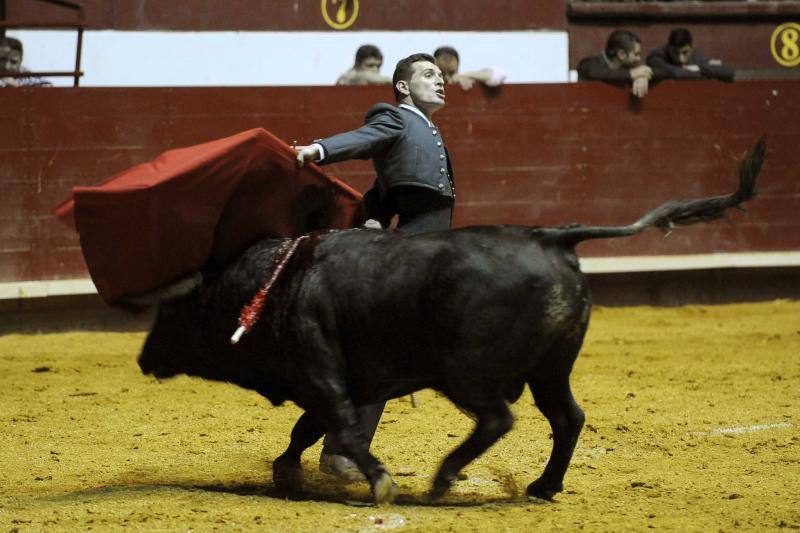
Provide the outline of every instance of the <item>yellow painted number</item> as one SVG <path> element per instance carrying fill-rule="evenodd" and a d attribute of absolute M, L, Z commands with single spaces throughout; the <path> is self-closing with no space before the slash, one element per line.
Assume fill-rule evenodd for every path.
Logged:
<path fill-rule="evenodd" d="M 800 64 L 800 45 L 798 42 L 800 39 L 800 24 L 792 22 L 779 25 L 774 31 L 771 40 L 771 52 L 776 61 L 781 65 L 787 67 L 794 67 Z"/>
<path fill-rule="evenodd" d="M 332 28 L 338 30 L 343 30 L 349 28 L 355 21 L 358 15 L 359 7 L 359 0 L 322 0 L 321 3 L 322 16 L 326 23 Z M 332 18 L 329 12 L 329 8 L 336 12 Z"/>

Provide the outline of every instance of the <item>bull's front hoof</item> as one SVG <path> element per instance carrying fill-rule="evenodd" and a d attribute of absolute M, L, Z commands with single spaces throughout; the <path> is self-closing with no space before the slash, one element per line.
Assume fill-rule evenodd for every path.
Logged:
<path fill-rule="evenodd" d="M 431 490 L 428 495 L 428 499 L 432 502 L 436 502 L 440 500 L 449 490 L 451 488 L 452 482 L 442 479 L 435 479 Z"/>
<path fill-rule="evenodd" d="M 555 495 L 563 490 L 563 484 L 557 484 L 549 483 L 541 478 L 533 482 L 528 486 L 526 491 L 528 495 L 534 497 L 550 501 L 552 501 Z"/>
<path fill-rule="evenodd" d="M 384 471 L 373 485 L 372 488 L 374 499 L 376 504 L 392 503 L 398 494 L 398 489 L 391 476 L 389 473 Z"/>
<path fill-rule="evenodd" d="M 273 462 L 273 481 L 278 489 L 293 492 L 299 492 L 302 488 L 302 471 L 300 463 L 286 458 L 280 457 Z"/>

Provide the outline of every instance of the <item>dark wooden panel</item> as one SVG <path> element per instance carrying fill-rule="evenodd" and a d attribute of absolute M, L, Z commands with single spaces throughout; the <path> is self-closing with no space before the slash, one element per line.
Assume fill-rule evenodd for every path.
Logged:
<path fill-rule="evenodd" d="M 769 156 L 760 181 L 763 192 L 748 208 L 748 213 L 733 213 L 734 226 L 721 222 L 679 230 L 664 240 L 656 230 L 630 239 L 582 243 L 580 253 L 591 256 L 795 250 L 800 248 L 800 111 L 800 82 L 785 80 L 723 84 L 712 82 L 659 84 L 640 105 L 632 107 L 626 90 L 601 84 L 509 85 L 496 92 L 448 90 L 448 106 L 434 117 L 453 155 L 457 181 L 456 225 L 503 223 L 534 225 L 555 225 L 573 222 L 592 224 L 628 224 L 669 198 L 724 194 L 731 190 L 737 176 L 737 161 L 762 132 L 768 135 Z M 266 127 L 285 141 L 306 143 L 315 138 L 359 126 L 370 104 L 392 98 L 385 87 L 241 87 L 233 88 L 103 88 L 0 91 L 0 109 L 6 126 L 0 134 L 0 207 L 0 281 L 86 277 L 76 235 L 52 218 L 49 210 L 68 195 L 73 185 L 97 183 L 124 169 L 150 159 L 167 149 L 204 142 L 258 126 Z M 369 161 L 352 161 L 328 166 L 325 170 L 364 191 L 373 184 L 374 172 Z"/>
<path fill-rule="evenodd" d="M 149 0 L 82 0 L 85 25 L 91 29 L 207 31 L 280 31 L 335 30 L 324 20 L 320 0 L 289 1 L 285 0 L 181 0 L 177 1 Z M 347 29 L 352 31 L 375 30 L 426 30 L 487 31 L 549 29 L 563 30 L 566 26 L 566 9 L 564 0 L 546 0 L 521 2 L 517 0 L 494 0 L 490 5 L 480 0 L 358 0 L 358 11 L 353 22 Z M 28 0 L 6 0 L 8 20 L 13 21 L 23 20 L 30 21 L 79 20 L 74 12 Z M 345 14 L 347 22 L 353 17 L 354 0 L 350 0 Z M 329 0 L 327 10 L 330 18 L 335 22 L 336 7 Z"/>
<path fill-rule="evenodd" d="M 677 306 L 694 304 L 713 305 L 747 302 L 767 301 L 775 299 L 800 299 L 800 287 L 797 283 L 797 268 L 757 268 L 727 268 L 702 270 L 599 274 L 588 275 L 594 304 L 606 306 L 630 306 L 641 305 L 664 306 Z"/>
<path fill-rule="evenodd" d="M 736 0 L 703 2 L 691 1 L 649 2 L 642 4 L 613 1 L 597 2 L 588 2 L 584 0 L 569 0 L 567 10 L 570 20 L 596 20 L 624 18 L 645 21 L 657 21 L 683 19 L 690 20 L 774 20 L 800 15 L 800 2 L 789 0 L 746 2 Z"/>

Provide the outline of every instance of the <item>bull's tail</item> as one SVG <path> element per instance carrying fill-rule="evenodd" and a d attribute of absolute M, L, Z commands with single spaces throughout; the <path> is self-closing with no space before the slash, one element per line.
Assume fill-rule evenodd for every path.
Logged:
<path fill-rule="evenodd" d="M 585 240 L 621 237 L 637 234 L 649 227 L 654 226 L 668 232 L 676 226 L 708 221 L 724 217 L 728 209 L 732 207 L 741 208 L 742 203 L 754 197 L 756 193 L 756 182 L 765 156 L 766 148 L 765 137 L 762 136 L 740 165 L 739 188 L 729 195 L 687 200 L 674 200 L 666 203 L 647 213 L 633 224 L 626 226 L 609 227 L 597 226 L 571 226 L 556 228 L 541 228 L 537 231 L 545 233 L 545 238 L 556 240 L 564 244 L 573 246 Z"/>

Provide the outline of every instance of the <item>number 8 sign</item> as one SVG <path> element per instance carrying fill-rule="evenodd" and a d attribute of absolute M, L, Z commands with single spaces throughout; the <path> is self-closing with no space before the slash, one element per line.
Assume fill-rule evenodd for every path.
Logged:
<path fill-rule="evenodd" d="M 777 26 L 772 35 L 770 44 L 772 55 L 779 64 L 786 67 L 794 67 L 800 64 L 800 24 L 793 22 L 789 22 Z"/>

